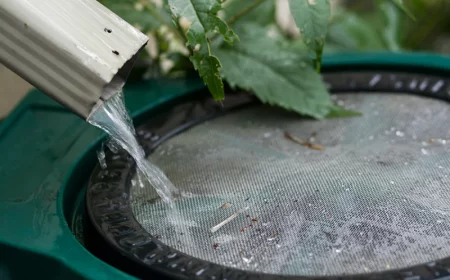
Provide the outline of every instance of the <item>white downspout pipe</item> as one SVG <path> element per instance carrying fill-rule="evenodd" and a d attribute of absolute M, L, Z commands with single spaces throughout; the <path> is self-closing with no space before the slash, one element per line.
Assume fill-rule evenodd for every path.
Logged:
<path fill-rule="evenodd" d="M 146 36 L 103 6 L 95 0 L 0 0 L 0 62 L 41 90 L 85 119 L 105 100 L 122 88 L 135 61 L 138 53 L 145 45 L 148 40 Z"/>

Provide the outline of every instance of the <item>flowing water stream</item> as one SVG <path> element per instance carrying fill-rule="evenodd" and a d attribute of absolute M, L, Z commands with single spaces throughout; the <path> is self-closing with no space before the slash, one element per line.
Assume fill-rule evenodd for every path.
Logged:
<path fill-rule="evenodd" d="M 123 93 L 119 92 L 109 99 L 90 116 L 87 121 L 91 124 L 100 128 L 108 134 L 111 140 L 107 145 L 112 151 L 117 150 L 117 144 L 128 152 L 134 159 L 138 168 L 137 172 L 149 182 L 155 189 L 160 197 L 166 202 L 172 202 L 175 196 L 178 192 L 175 187 L 161 170 L 147 159 L 144 151 L 138 142 L 135 136 L 135 130 L 131 119 L 125 107 Z M 104 152 L 102 148 L 98 153 L 100 164 L 104 167 Z"/>

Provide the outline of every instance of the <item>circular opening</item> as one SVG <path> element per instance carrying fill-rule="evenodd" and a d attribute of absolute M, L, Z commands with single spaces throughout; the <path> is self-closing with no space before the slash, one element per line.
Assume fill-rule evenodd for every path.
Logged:
<path fill-rule="evenodd" d="M 446 120 L 450 115 L 445 93 L 446 81 L 433 77 L 405 74 L 400 80 L 399 75 L 370 73 L 360 76 L 339 74 L 325 76 L 332 89 L 341 93 L 334 97 L 337 104 L 363 113 L 360 117 L 317 121 L 300 118 L 294 114 L 253 103 L 239 95 L 221 110 L 209 100 L 182 104 L 163 115 L 154 118 L 141 128 L 139 135 L 150 154 L 149 158 L 163 169 L 184 194 L 172 208 L 161 202 L 151 186 L 141 185 L 139 177 L 133 174 L 123 155 L 108 155 L 106 170 L 96 169 L 93 173 L 87 195 L 88 209 L 95 226 L 111 245 L 128 257 L 152 269 L 175 276 L 194 276 L 228 275 L 252 277 L 295 276 L 331 276 L 355 274 L 364 275 L 402 273 L 406 275 L 434 275 L 447 267 L 449 252 L 450 229 L 447 187 L 450 162 L 448 155 L 450 135 Z M 241 104 L 248 105 L 238 110 L 227 111 Z"/>
<path fill-rule="evenodd" d="M 407 267 L 450 256 L 450 194 L 449 190 L 450 152 L 450 124 L 444 120 L 450 119 L 450 107 L 443 101 L 404 94 L 374 94 L 360 93 L 338 95 L 337 102 L 363 113 L 361 117 L 317 121 L 300 119 L 295 115 L 261 105 L 240 110 L 201 124 L 163 143 L 150 157 L 187 196 L 179 200 L 173 209 L 159 200 L 152 187 L 148 185 L 140 186 L 138 178 L 132 180 L 132 208 L 137 221 L 150 233 L 169 246 L 197 258 L 240 269 L 275 274 L 322 276 L 365 273 Z M 237 216 L 219 229 L 214 227 L 233 215 Z"/>

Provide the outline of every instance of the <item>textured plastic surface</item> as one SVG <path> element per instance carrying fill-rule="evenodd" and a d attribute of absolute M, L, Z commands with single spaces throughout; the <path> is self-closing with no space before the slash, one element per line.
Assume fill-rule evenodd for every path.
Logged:
<path fill-rule="evenodd" d="M 96 162 L 94 149 L 98 143 L 100 135 L 98 130 L 92 128 L 84 122 L 41 93 L 34 91 L 28 95 L 20 105 L 0 126 L 0 154 L 3 159 L 0 164 L 0 277 L 15 279 L 39 278 L 46 279 L 126 279 L 131 277 L 93 257 L 73 236 L 67 223 L 76 205 L 75 199 L 83 188 Z M 324 70 L 339 70 L 339 68 L 380 67 L 387 68 L 391 65 L 408 69 L 416 68 L 448 75 L 450 68 L 450 59 L 438 56 L 419 54 L 354 54 L 342 56 L 338 55 L 325 60 Z M 129 85 L 125 91 L 127 104 L 137 122 L 148 117 L 149 110 L 172 99 L 204 87 L 199 81 L 178 80 L 145 82 Z"/>
<path fill-rule="evenodd" d="M 0 126 L 0 154 L 4 160 L 0 164 L 0 275 L 6 279 L 28 279 L 38 276 L 43 279 L 125 279 L 130 277 L 94 257 L 78 242 L 71 232 L 65 217 L 70 217 L 72 204 L 80 191 L 96 163 L 95 153 L 92 149 L 96 146 L 101 135 L 99 130 L 91 126 L 40 92 L 34 91 L 29 94 L 15 111 Z M 161 80 L 129 85 L 125 90 L 128 108 L 136 115 L 153 107 L 184 94 L 195 91 L 204 86 L 199 81 L 175 80 Z"/>

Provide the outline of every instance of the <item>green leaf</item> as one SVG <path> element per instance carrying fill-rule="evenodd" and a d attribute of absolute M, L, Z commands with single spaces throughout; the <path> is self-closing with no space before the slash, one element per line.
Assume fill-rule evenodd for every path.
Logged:
<path fill-rule="evenodd" d="M 247 22 L 252 22 L 257 23 L 261 25 L 267 25 L 275 22 L 276 0 L 266 0 L 260 4 L 242 17 L 235 24 L 239 24 Z M 245 9 L 253 4 L 259 0 L 229 0 L 224 3 L 224 9 L 225 17 L 227 21 L 231 19 L 234 16 L 238 14 Z"/>
<path fill-rule="evenodd" d="M 303 40 L 310 50 L 315 53 L 315 57 L 313 61 L 317 70 L 320 70 L 323 48 L 328 25 L 328 20 L 330 16 L 330 7 L 329 0 L 289 0 L 290 8 L 292 14 L 295 20 L 297 26 L 300 30 Z"/>
<path fill-rule="evenodd" d="M 333 22 L 329 27 L 327 42 L 325 46 L 325 51 L 376 51 L 380 50 L 399 51 L 402 49 L 400 41 L 402 35 L 401 26 L 403 13 L 397 9 L 391 0 L 379 0 L 377 3 L 377 9 L 372 13 L 364 16 L 352 11 L 336 9 Z"/>
<path fill-rule="evenodd" d="M 228 26 L 224 21 L 217 16 L 217 12 L 221 9 L 221 2 L 218 0 L 169 0 L 169 5 L 172 13 L 176 18 L 185 17 L 191 24 L 187 32 L 188 43 L 191 47 L 195 47 L 198 44 L 207 44 L 207 34 L 217 31 L 223 36 L 226 42 L 232 43 L 238 39 L 236 35 Z"/>
<path fill-rule="evenodd" d="M 326 117 L 327 118 L 338 118 L 353 117 L 359 116 L 363 115 L 359 112 L 351 110 L 348 110 L 337 105 L 333 105 L 330 109 L 330 111 Z"/>
<path fill-rule="evenodd" d="M 412 12 L 409 9 L 403 2 L 403 0 L 391 0 L 399 9 L 406 13 L 409 17 L 415 21 L 416 19 L 416 18 Z"/>
<path fill-rule="evenodd" d="M 247 24 L 239 30 L 240 42 L 233 47 L 223 46 L 214 51 L 221 61 L 223 66 L 221 73 L 232 87 L 238 86 L 240 88 L 251 91 L 263 102 L 297 112 L 297 113 L 322 119 L 328 115 L 333 105 L 320 75 L 311 68 L 309 58 L 294 50 L 274 40 L 267 36 L 267 30 L 255 24 Z"/>
<path fill-rule="evenodd" d="M 400 17 L 399 13 L 392 2 L 380 1 L 378 6 L 380 13 L 384 20 L 384 28 L 382 28 L 382 35 L 385 44 L 388 50 L 393 51 L 400 51 L 401 49 L 399 41 L 400 35 Z"/>
<path fill-rule="evenodd" d="M 156 17 L 149 12 L 149 8 L 153 9 L 162 17 L 166 17 L 167 20 L 168 13 L 165 10 L 158 7 L 153 3 L 148 3 L 148 6 L 144 6 L 139 3 L 135 0 L 123 0 L 119 1 L 115 0 L 100 0 L 99 2 L 115 13 L 130 24 L 140 26 L 143 32 L 145 32 L 159 28 L 161 25 L 161 21 Z"/>
<path fill-rule="evenodd" d="M 220 76 L 220 70 L 221 66 L 220 62 L 217 57 L 213 56 L 202 56 L 197 54 L 193 56 L 192 55 L 191 60 L 195 67 L 199 72 L 199 74 L 202 78 L 204 82 L 207 86 L 212 95 L 215 100 L 224 100 L 224 88 L 222 80 Z"/>
<path fill-rule="evenodd" d="M 197 70 L 213 96 L 217 100 L 223 99 L 224 95 L 223 83 L 219 74 L 220 66 L 218 59 L 211 54 L 208 34 L 220 33 L 226 42 L 231 44 L 238 39 L 237 35 L 232 31 L 224 21 L 217 16 L 217 12 L 222 9 L 220 0 L 169 0 L 168 2 L 172 13 L 175 18 L 185 17 L 191 24 L 186 33 L 187 43 L 194 52 L 190 59 L 193 64 L 195 69 Z"/>
<path fill-rule="evenodd" d="M 361 17 L 355 13 L 344 11 L 339 11 L 336 21 L 329 28 L 327 45 L 324 47 L 331 46 L 338 51 L 346 51 L 353 50 L 357 51 L 378 50 L 385 50 L 386 46 L 383 44 L 383 40 L 379 31 L 375 26 L 362 17 Z"/>

